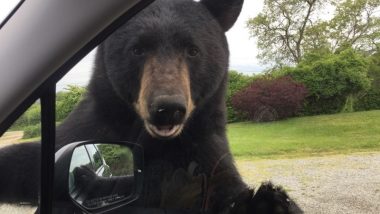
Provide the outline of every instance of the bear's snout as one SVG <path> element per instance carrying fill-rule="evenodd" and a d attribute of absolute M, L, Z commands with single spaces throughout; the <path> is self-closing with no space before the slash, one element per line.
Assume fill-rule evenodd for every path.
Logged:
<path fill-rule="evenodd" d="M 178 136 L 182 131 L 188 118 L 189 118 L 195 107 L 192 99 L 190 76 L 188 66 L 183 59 L 178 58 L 167 60 L 157 60 L 157 57 L 153 57 L 145 63 L 140 82 L 140 89 L 138 98 L 135 104 L 134 104 L 136 111 L 143 121 L 147 131 L 154 137 L 161 138 L 173 138 Z"/>
<path fill-rule="evenodd" d="M 184 124 L 186 120 L 186 116 L 188 111 L 185 97 L 180 95 L 161 95 L 153 98 L 151 103 L 148 108 L 149 115 L 147 121 L 145 121 L 145 125 L 147 130 L 152 136 L 160 138 L 172 138 L 180 134 L 183 128 Z"/>
<path fill-rule="evenodd" d="M 156 98 L 154 98 L 149 110 L 150 118 L 150 123 L 156 126 L 168 126 L 177 125 L 183 123 L 185 118 L 186 112 L 186 101 L 184 97 L 180 95 L 176 95 L 172 96 L 159 96 Z"/>

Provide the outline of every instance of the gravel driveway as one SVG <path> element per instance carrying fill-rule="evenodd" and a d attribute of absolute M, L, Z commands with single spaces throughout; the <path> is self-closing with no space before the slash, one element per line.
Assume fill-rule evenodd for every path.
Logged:
<path fill-rule="evenodd" d="M 274 183 L 283 186 L 288 192 L 291 197 L 294 198 L 306 213 L 325 214 L 335 213 L 350 214 L 380 214 L 380 152 L 372 153 L 357 153 L 346 155 L 333 155 L 317 157 L 290 159 L 249 161 L 237 160 L 238 167 L 246 182 L 252 186 L 256 186 L 262 181 L 270 180 Z"/>
<path fill-rule="evenodd" d="M 257 186 L 262 181 L 270 180 L 277 184 L 281 184 L 288 192 L 290 196 L 296 200 L 306 213 L 319 214 L 380 214 L 380 152 L 375 153 L 357 153 L 346 155 L 333 155 L 317 157 L 290 159 L 248 161 L 242 160 L 237 161 L 238 167 L 246 182 L 253 186 Z M 33 213 L 35 208 L 25 206 L 19 207 L 0 204 L 0 213 Z"/>

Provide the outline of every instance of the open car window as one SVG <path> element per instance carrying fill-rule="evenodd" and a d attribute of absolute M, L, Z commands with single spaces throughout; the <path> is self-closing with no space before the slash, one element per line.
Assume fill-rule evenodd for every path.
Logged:
<path fill-rule="evenodd" d="M 229 181 L 226 176 L 234 174 L 230 179 L 241 179 L 249 186 L 255 186 L 257 191 L 262 182 L 270 180 L 284 188 L 271 188 L 277 191 L 286 191 L 291 198 L 285 198 L 286 204 L 293 198 L 307 214 L 317 211 L 324 213 L 376 213 L 379 208 L 380 137 L 380 37 L 378 33 L 380 28 L 380 3 L 363 4 L 367 1 L 343 1 L 335 12 L 325 16 L 315 12 L 327 13 L 334 10 L 333 5 L 325 6 L 325 1 L 290 1 L 276 0 L 260 1 L 244 0 L 247 7 L 242 13 L 244 20 L 237 21 L 235 25 L 244 27 L 246 34 L 232 29 L 226 33 L 230 45 L 229 49 L 231 60 L 227 79 L 222 79 L 214 69 L 223 68 L 228 64 L 229 60 L 214 60 L 229 54 L 220 54 L 222 47 L 210 57 L 199 59 L 216 49 L 196 43 L 192 44 L 188 36 L 182 36 L 183 30 L 189 35 L 200 30 L 202 26 L 189 30 L 171 18 L 164 33 L 157 23 L 119 32 L 109 43 L 98 50 L 101 57 L 95 59 L 95 51 L 91 52 L 67 73 L 52 78 L 63 78 L 57 84 L 55 89 L 47 86 L 27 91 L 37 94 L 17 113 L 21 115 L 0 140 L 0 149 L 13 144 L 26 144 L 32 141 L 41 141 L 41 107 L 48 99 L 56 108 L 56 117 L 50 127 L 61 127 L 79 103 L 83 104 L 71 119 L 71 126 L 58 137 L 64 141 L 88 140 L 94 136 L 102 139 L 143 140 L 146 146 L 154 145 L 147 150 L 150 172 L 147 176 L 153 179 L 166 178 L 161 182 L 148 182 L 147 186 L 167 197 L 159 201 L 160 205 L 169 207 L 174 203 L 181 203 L 181 187 L 191 187 L 192 191 L 185 191 L 201 195 L 203 200 L 192 200 L 199 206 L 207 207 L 214 190 L 238 188 L 241 180 L 233 185 L 225 185 L 221 188 L 210 188 L 206 185 L 215 180 Z M 75 149 L 72 170 L 85 164 L 94 170 L 95 178 L 101 177 L 105 187 L 120 177 L 129 184 L 134 183 L 134 173 L 140 170 L 134 166 L 133 154 L 130 148 L 93 143 Z M 183 83 L 181 90 L 197 94 L 196 99 L 206 101 L 190 105 L 183 104 L 193 100 L 175 97 L 169 108 L 162 105 L 167 99 L 159 99 L 144 109 L 142 103 L 151 102 L 148 92 L 161 98 L 166 96 L 159 96 L 161 82 L 164 89 Z M 296 20 L 288 22 L 291 33 L 269 32 L 288 28 L 267 26 L 271 19 L 275 25 L 286 24 L 290 17 L 280 18 L 271 16 L 287 15 L 289 11 L 277 12 L 286 9 L 292 10 Z M 311 2 L 319 2 L 318 7 L 305 10 L 313 14 L 310 21 L 299 22 L 302 12 Z M 88 194 L 79 194 L 74 184 L 75 179 L 72 172 L 69 178 L 69 191 L 75 193 L 83 204 L 82 197 Z M 179 144 L 165 144 L 168 136 L 182 134 L 180 140 L 187 139 Z M 146 66 L 138 64 L 153 53 L 164 54 Z M 164 73 L 180 67 L 187 75 L 169 76 Z M 356 30 L 363 30 L 363 35 L 351 40 L 352 44 L 342 43 L 346 36 L 359 35 Z M 253 37 L 251 49 L 247 43 L 233 44 L 249 36 Z M 146 102 L 135 102 L 126 108 L 125 103 L 145 96 Z M 285 5 L 299 2 L 296 6 L 278 7 L 269 2 L 281 2 Z M 136 39 L 146 27 L 152 36 Z M 198 42 L 214 42 L 220 37 L 202 38 Z M 87 88 L 91 75 L 98 88 Z M 362 7 L 364 15 L 357 16 L 351 11 Z M 305 34 L 297 37 L 297 32 L 305 22 Z M 213 93 L 220 82 L 227 84 L 217 88 L 223 89 L 223 93 Z M 206 145 L 211 142 L 221 147 L 208 150 Z M 207 112 L 198 121 L 194 119 L 198 112 Z M 90 199 L 91 205 L 97 205 L 99 196 Z M 23 203 L 23 208 L 35 210 L 35 206 Z M 45 98 L 46 88 L 55 100 Z M 364 20 L 371 22 L 365 27 L 357 24 Z M 260 59 L 269 64 L 262 66 L 254 61 Z M 63 64 L 63 70 L 75 64 L 76 60 L 69 64 Z M 139 118 L 129 125 L 130 115 Z M 147 70 L 140 68 L 155 68 L 147 75 L 143 75 Z M 0 83 L 12 85 L 9 80 L 0 79 Z M 9 209 L 8 205 L 0 205 L 0 211 Z M 196 126 L 191 130 L 185 130 L 188 124 Z M 95 194 L 100 189 L 89 185 Z M 182 44 L 186 44 L 180 53 L 176 52 Z M 111 193 L 105 200 L 117 198 Z M 199 150 L 208 154 L 197 157 Z M 328 25 L 325 20 L 335 15 Z M 180 125 L 189 118 L 190 122 L 184 126 Z M 182 61 L 192 65 L 181 67 Z M 201 71 L 207 71 L 200 75 L 190 75 Z M 45 99 L 34 101 L 41 94 Z M 290 51 L 292 44 L 300 47 Z M 230 24 L 222 23 L 225 31 Z M 15 162 L 10 155 L 7 163 Z M 227 166 L 222 164 L 234 163 L 233 158 L 237 164 Z M 228 140 L 230 147 L 222 148 Z M 208 164 L 200 162 L 208 157 Z M 218 178 L 214 172 L 222 172 Z M 176 28 L 167 28 L 175 23 Z M 177 61 L 176 56 L 185 56 Z M 201 87 L 208 89 L 201 93 Z M 31 106 L 22 114 L 27 105 Z M 208 137 L 203 143 L 202 136 Z M 374 15 L 364 16 L 374 11 Z M 153 48 L 163 48 L 155 52 Z M 223 127 L 217 134 L 213 132 Z M 246 57 L 249 48 L 252 52 Z M 84 184 L 93 184 L 85 180 Z M 140 93 L 140 88 L 147 89 Z M 250 12 L 259 7 L 255 13 Z M 199 15 L 194 12 L 191 17 Z M 196 111 L 205 106 L 210 107 Z"/>
<path fill-rule="evenodd" d="M 39 213 L 50 213 L 51 208 L 52 194 L 48 193 L 53 191 L 52 171 L 54 164 L 54 119 L 54 112 L 46 113 L 48 109 L 52 110 L 55 104 L 55 84 L 71 67 L 93 48 L 127 20 L 147 5 L 153 1 L 133 0 L 130 1 L 115 1 L 111 2 L 97 1 L 91 1 L 92 9 L 85 12 L 75 13 L 83 7 L 87 8 L 86 2 L 65 2 L 57 1 L 46 3 L 34 1 L 28 1 L 11 16 L 6 16 L 18 2 L 14 1 L 15 5 L 9 6 L 9 11 L 2 8 L 5 13 L 0 15 L 0 20 L 4 20 L 0 33 L 1 49 L 0 58 L 2 62 L 1 75 L 0 106 L 1 134 L 11 127 L 10 131 L 18 129 L 16 138 L 9 137 L 9 133 L 2 136 L 1 141 L 11 138 L 11 144 L 16 144 L 31 140 L 36 141 L 42 141 L 42 156 L 37 158 L 33 165 L 37 169 L 33 172 L 38 172 L 39 166 L 42 162 L 41 170 L 46 172 L 41 185 L 37 185 L 42 187 L 40 208 Z M 26 60 L 21 63 L 11 63 L 9 59 L 14 59 L 12 53 L 18 51 L 17 44 L 30 41 L 26 38 L 22 39 L 23 35 L 28 35 L 29 38 L 36 38 L 35 42 L 30 43 L 22 48 L 22 54 L 15 54 Z M 65 33 L 59 33 L 58 27 L 64 22 L 71 18 L 75 19 L 75 14 L 80 17 L 67 28 Z M 77 48 L 68 48 L 68 44 L 64 45 L 64 34 L 69 34 L 77 30 L 78 34 L 71 39 L 66 36 L 67 41 Z M 42 15 L 44 20 L 37 25 L 29 24 L 28 20 L 32 22 Z M 93 26 L 84 27 L 80 22 L 86 20 L 87 14 L 87 21 L 92 22 Z M 56 65 L 43 67 L 41 61 L 45 60 L 50 65 L 57 63 Z M 62 46 L 64 51 L 54 57 L 54 53 L 58 53 L 60 48 L 54 45 Z M 58 18 L 65 9 L 67 10 L 66 18 Z M 43 57 L 42 48 L 51 53 Z M 37 28 L 46 27 L 52 24 L 47 30 L 38 30 Z M 36 39 L 45 44 L 37 47 Z M 14 191 L 14 195 L 18 191 L 35 192 L 19 189 Z M 42 66 L 40 69 L 33 70 L 33 66 Z M 44 142 L 50 146 L 51 151 L 44 146 Z M 14 43 L 14 35 L 17 35 L 18 42 Z M 26 123 L 34 126 L 20 127 Z M 17 74 L 25 74 L 20 78 L 16 78 Z M 50 95 L 46 95 L 45 91 L 51 91 Z M 56 38 L 60 42 L 51 42 Z M 29 59 L 34 62 L 27 65 Z M 29 27 L 24 28 L 19 25 L 25 25 Z M 7 90 L 12 86 L 15 90 Z M 39 97 L 45 97 L 40 102 Z M 62 23 L 54 25 L 56 21 Z M 41 181 L 32 181 L 37 184 Z M 46 36 L 43 40 L 42 33 Z M 39 124 L 39 119 L 44 123 Z M 14 84 L 10 81 L 18 81 Z M 79 24 L 76 28 L 74 23 Z M 23 33 L 15 32 L 30 31 Z M 42 117 L 36 116 L 41 113 Z M 5 64 L 8 60 L 9 66 Z M 50 34 L 58 33 L 54 36 Z M 24 53 L 26 57 L 21 57 Z M 37 57 L 34 61 L 33 56 Z M 47 134 L 51 136 L 46 138 Z"/>

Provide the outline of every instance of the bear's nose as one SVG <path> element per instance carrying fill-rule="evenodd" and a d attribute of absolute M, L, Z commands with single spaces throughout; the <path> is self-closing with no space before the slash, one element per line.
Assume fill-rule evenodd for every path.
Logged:
<path fill-rule="evenodd" d="M 153 100 L 150 110 L 151 122 L 152 124 L 157 126 L 168 125 L 174 125 L 181 124 L 183 121 L 186 113 L 186 109 L 185 100 L 182 96 L 161 96 Z"/>

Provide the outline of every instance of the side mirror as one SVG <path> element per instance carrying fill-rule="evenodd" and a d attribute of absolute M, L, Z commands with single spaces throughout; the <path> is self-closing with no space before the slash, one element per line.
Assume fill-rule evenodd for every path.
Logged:
<path fill-rule="evenodd" d="M 72 143 L 65 146 L 55 153 L 55 203 L 67 201 L 71 201 L 79 208 L 87 213 L 102 213 L 129 204 L 138 199 L 142 190 L 143 180 L 143 151 L 141 146 L 136 144 L 125 142 L 109 142 L 92 140 L 87 141 Z"/>

